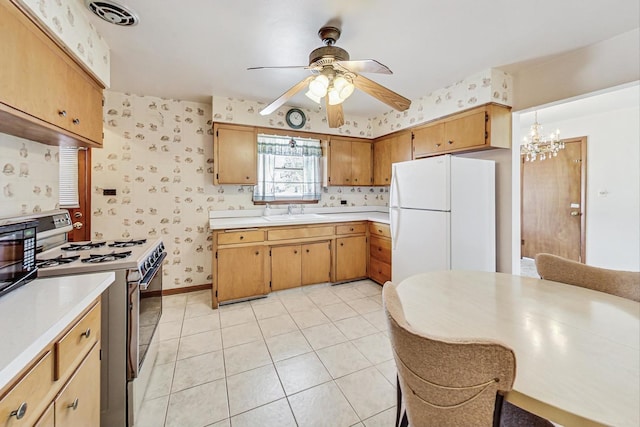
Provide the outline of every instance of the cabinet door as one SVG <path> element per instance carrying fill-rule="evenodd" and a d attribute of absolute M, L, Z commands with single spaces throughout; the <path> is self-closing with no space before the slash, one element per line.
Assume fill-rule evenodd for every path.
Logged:
<path fill-rule="evenodd" d="M 394 139 L 391 145 L 390 156 L 390 163 L 395 163 L 412 160 L 412 135 L 411 131 L 407 131 L 397 135 Z M 391 174 L 391 171 L 388 172 Z"/>
<path fill-rule="evenodd" d="M 336 138 L 332 138 L 330 143 L 329 174 L 329 184 L 338 186 L 341 185 L 352 185 L 351 162 L 351 141 Z"/>
<path fill-rule="evenodd" d="M 331 256 L 330 243 L 326 241 L 325 242 L 321 242 L 302 245 L 302 260 L 301 264 L 302 268 L 302 285 L 307 285 L 311 284 L 329 282 L 330 280 Z"/>
<path fill-rule="evenodd" d="M 257 173 L 257 139 L 254 127 L 219 125 L 215 128 L 216 142 L 216 148 L 215 152 L 216 156 L 214 160 L 215 169 L 214 184 L 244 184 L 251 185 L 257 183 L 256 175 Z"/>
<path fill-rule="evenodd" d="M 98 343 L 97 343 L 59 394 L 54 401 L 55 411 L 55 419 L 56 425 L 68 427 L 75 427 L 96 426 L 100 424 L 100 348 Z"/>
<path fill-rule="evenodd" d="M 447 151 L 477 146 L 481 146 L 485 144 L 485 109 L 474 113 L 451 121 L 445 122 L 445 145 Z"/>
<path fill-rule="evenodd" d="M 351 165 L 352 185 L 361 186 L 367 186 L 372 184 L 372 148 L 370 142 L 365 142 L 353 141 L 351 144 Z"/>
<path fill-rule="evenodd" d="M 51 403 L 44 413 L 40 418 L 34 425 L 34 427 L 53 427 L 55 426 L 54 417 L 54 403 Z"/>
<path fill-rule="evenodd" d="M 279 246 L 271 248 L 271 290 L 274 291 L 301 286 L 301 245 L 289 245 L 287 246 Z"/>
<path fill-rule="evenodd" d="M 415 129 L 413 132 L 413 157 L 414 159 L 431 155 L 440 151 L 444 150 L 444 123 L 440 123 Z"/>
<path fill-rule="evenodd" d="M 336 280 L 340 281 L 358 278 L 367 276 L 367 243 L 366 236 L 355 236 L 336 239 Z"/>
<path fill-rule="evenodd" d="M 223 301 L 253 296 L 266 294 L 265 279 L 265 253 L 268 253 L 268 248 L 261 246 L 251 246 L 247 247 L 222 249 L 217 250 L 217 274 L 218 300 Z"/>
<path fill-rule="evenodd" d="M 102 90 L 81 71 L 72 66 L 68 66 L 67 72 L 66 85 L 67 100 L 66 105 L 68 110 L 67 120 L 68 118 L 67 129 L 98 143 L 102 145 L 103 121 Z"/>
<path fill-rule="evenodd" d="M 392 146 L 395 145 L 395 138 L 391 137 L 389 138 L 385 138 L 378 140 L 373 143 L 373 173 L 374 185 L 389 185 L 391 180 L 391 156 Z"/>

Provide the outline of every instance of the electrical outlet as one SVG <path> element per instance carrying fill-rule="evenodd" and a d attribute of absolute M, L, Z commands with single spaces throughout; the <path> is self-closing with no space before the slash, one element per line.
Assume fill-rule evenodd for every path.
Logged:
<path fill-rule="evenodd" d="M 103 189 L 103 195 L 106 196 L 115 196 L 116 194 L 116 189 Z"/>

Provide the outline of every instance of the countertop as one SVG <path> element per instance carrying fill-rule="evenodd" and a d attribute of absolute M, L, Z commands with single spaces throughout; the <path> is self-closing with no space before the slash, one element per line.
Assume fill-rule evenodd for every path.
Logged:
<path fill-rule="evenodd" d="M 262 210 L 226 211 L 210 211 L 209 226 L 211 230 L 280 226 L 306 225 L 328 223 L 355 221 L 372 221 L 389 224 L 388 207 L 361 207 L 356 208 L 335 209 L 311 208 L 306 209 L 304 214 L 295 213 L 291 216 L 277 212 L 286 212 L 286 209 L 273 209 L 271 215 L 265 217 Z"/>
<path fill-rule="evenodd" d="M 109 272 L 32 280 L 20 288 L 0 297 L 0 323 L 2 330 L 0 337 L 0 389 L 6 385 L 84 310 L 114 282 L 115 276 L 113 272 Z"/>

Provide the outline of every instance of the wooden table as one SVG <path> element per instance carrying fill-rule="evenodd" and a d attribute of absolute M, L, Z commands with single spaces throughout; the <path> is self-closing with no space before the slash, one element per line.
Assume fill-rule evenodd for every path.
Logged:
<path fill-rule="evenodd" d="M 413 327 L 430 335 L 448 338 L 485 338 L 497 340 L 512 348 L 516 355 L 516 377 L 512 391 L 507 394 L 506 399 L 521 407 L 565 426 L 613 425 L 638 427 L 640 423 L 640 303 L 607 294 L 561 283 L 499 273 L 445 271 L 426 273 L 410 277 L 399 284 L 398 291 L 408 321 Z"/>

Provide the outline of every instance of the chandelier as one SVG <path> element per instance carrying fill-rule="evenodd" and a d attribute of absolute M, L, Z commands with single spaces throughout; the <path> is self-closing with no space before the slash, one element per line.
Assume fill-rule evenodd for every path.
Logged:
<path fill-rule="evenodd" d="M 556 157 L 558 152 L 566 147 L 565 146 L 564 142 L 560 140 L 559 130 L 557 130 L 546 137 L 541 134 L 543 130 L 537 119 L 537 112 L 535 112 L 535 117 L 534 122 L 531 126 L 529 134 L 525 136 L 521 145 L 520 146 L 520 152 L 521 156 L 525 156 L 526 161 L 535 161 L 538 157 L 540 161 L 544 160 L 548 157 Z"/>
<path fill-rule="evenodd" d="M 323 73 L 316 76 L 309 84 L 309 88 L 305 95 L 312 100 L 319 104 L 323 97 L 328 96 L 328 101 L 329 105 L 335 105 L 340 104 L 350 96 L 354 91 L 354 86 L 351 81 L 350 76 L 346 73 L 337 72 L 336 74 L 332 73 L 327 74 Z"/>

